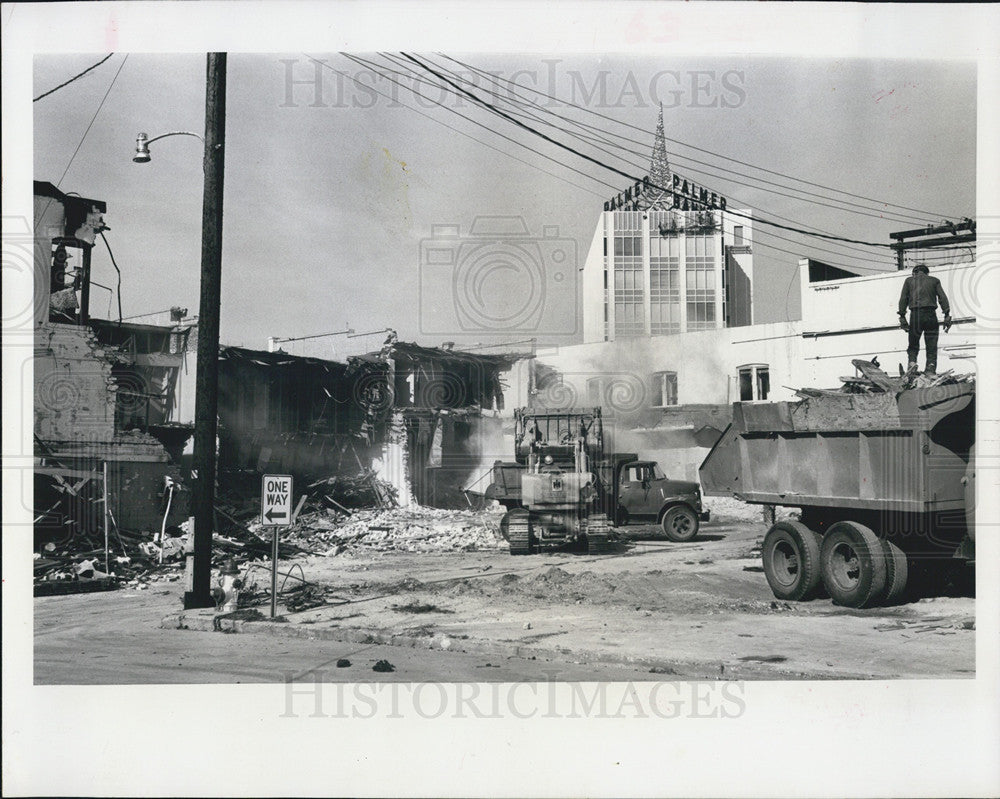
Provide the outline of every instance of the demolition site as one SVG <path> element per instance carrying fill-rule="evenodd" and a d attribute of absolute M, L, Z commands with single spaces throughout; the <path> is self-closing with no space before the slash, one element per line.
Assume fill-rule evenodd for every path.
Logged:
<path fill-rule="evenodd" d="M 441 679 L 515 680 L 546 663 L 567 679 L 855 679 L 975 676 L 975 525 L 976 317 L 961 286 L 975 266 L 975 222 L 893 233 L 899 270 L 857 274 L 803 255 L 798 263 L 801 318 L 757 324 L 753 318 L 754 215 L 674 174 L 668 163 L 661 116 L 649 177 L 597 208 L 593 242 L 580 267 L 582 341 L 550 348 L 534 340 L 464 349 L 452 342 L 403 342 L 392 328 L 354 336 L 355 352 L 331 359 L 292 354 L 275 338 L 257 349 L 220 343 L 206 320 L 178 306 L 145 321 L 95 317 L 90 266 L 115 204 L 64 193 L 49 182 L 34 183 L 36 294 L 34 337 L 34 519 L 35 665 L 37 682 L 275 681 L 273 672 L 237 666 L 238 655 L 308 644 L 328 680 L 421 679 L 430 662 Z M 209 670 L 183 658 L 157 665 L 154 650 L 194 653 L 224 646 L 233 654 Z M 200 383 L 205 369 L 213 371 L 215 412 L 205 418 Z M 944 248 L 954 257 L 911 269 L 912 255 Z M 86 633 L 60 627 L 65 614 L 87 615 Z M 76 636 L 72 658 L 59 654 L 68 636 Z"/>

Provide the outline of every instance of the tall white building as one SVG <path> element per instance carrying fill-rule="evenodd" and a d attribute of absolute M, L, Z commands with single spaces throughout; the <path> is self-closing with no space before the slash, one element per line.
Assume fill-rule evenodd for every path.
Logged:
<path fill-rule="evenodd" d="M 746 210 L 726 210 L 726 200 L 672 172 L 667 159 L 661 109 L 649 176 L 604 204 L 582 271 L 582 304 L 584 343 L 608 341 L 626 337 L 655 336 L 752 324 L 752 214 Z"/>

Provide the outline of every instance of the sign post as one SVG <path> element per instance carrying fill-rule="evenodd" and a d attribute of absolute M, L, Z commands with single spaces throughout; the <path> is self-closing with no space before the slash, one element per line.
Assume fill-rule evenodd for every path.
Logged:
<path fill-rule="evenodd" d="M 292 475 L 262 475 L 261 520 L 263 525 L 271 527 L 273 536 L 272 545 L 271 604 L 271 618 L 276 617 L 277 597 L 277 566 L 279 554 L 280 527 L 291 525 L 293 482 Z"/>

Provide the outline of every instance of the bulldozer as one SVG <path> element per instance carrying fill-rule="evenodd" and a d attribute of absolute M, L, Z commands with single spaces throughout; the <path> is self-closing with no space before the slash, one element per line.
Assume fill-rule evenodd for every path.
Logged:
<path fill-rule="evenodd" d="M 522 555 L 577 542 L 586 542 L 588 554 L 603 554 L 611 550 L 616 528 L 631 523 L 660 523 L 667 538 L 680 543 L 695 538 L 701 521 L 708 521 L 697 482 L 667 479 L 655 461 L 640 460 L 636 453 L 606 453 L 601 407 L 583 410 L 535 410 L 523 407 L 515 410 L 515 458 L 513 462 L 496 461 L 493 466 L 492 480 L 485 497 L 499 502 L 508 509 L 501 521 L 501 531 L 513 555 Z"/>

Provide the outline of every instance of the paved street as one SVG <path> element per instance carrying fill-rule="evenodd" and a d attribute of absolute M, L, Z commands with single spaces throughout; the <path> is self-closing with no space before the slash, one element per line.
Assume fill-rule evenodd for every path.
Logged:
<path fill-rule="evenodd" d="M 153 581 L 146 589 L 35 599 L 35 683 L 229 683 L 315 680 L 338 682 L 379 681 L 489 682 L 494 681 L 650 680 L 667 673 L 674 679 L 826 679 L 969 678 L 975 674 L 975 599 L 970 596 L 922 596 L 896 606 L 857 611 L 834 606 L 828 598 L 801 603 L 775 602 L 761 572 L 757 547 L 765 529 L 758 520 L 721 515 L 705 526 L 699 538 L 685 545 L 658 540 L 654 528 L 631 528 L 631 538 L 607 556 L 561 550 L 514 558 L 504 549 L 458 552 L 380 552 L 299 559 L 306 578 L 326 587 L 328 604 L 294 613 L 279 606 L 282 622 L 262 620 L 239 624 L 240 634 L 216 633 L 211 610 L 182 614 L 180 581 Z M 394 664 L 395 672 L 374 672 L 371 667 L 382 659 Z M 266 570 L 253 571 L 258 588 L 267 583 Z M 337 659 L 350 659 L 351 667 L 336 668 Z"/>
<path fill-rule="evenodd" d="M 440 681 L 457 682 L 577 680 L 623 681 L 649 678 L 648 670 L 623 667 L 537 661 L 369 645 L 160 629 L 161 618 L 180 609 L 180 589 L 120 592 L 35 599 L 35 684 L 271 683 L 285 681 L 290 675 L 294 681 L 315 681 L 317 671 L 322 681 L 373 682 L 409 682 Z M 395 666 L 394 672 L 374 672 L 371 666 L 383 658 Z M 350 659 L 350 668 L 336 668 L 337 659 Z"/>

